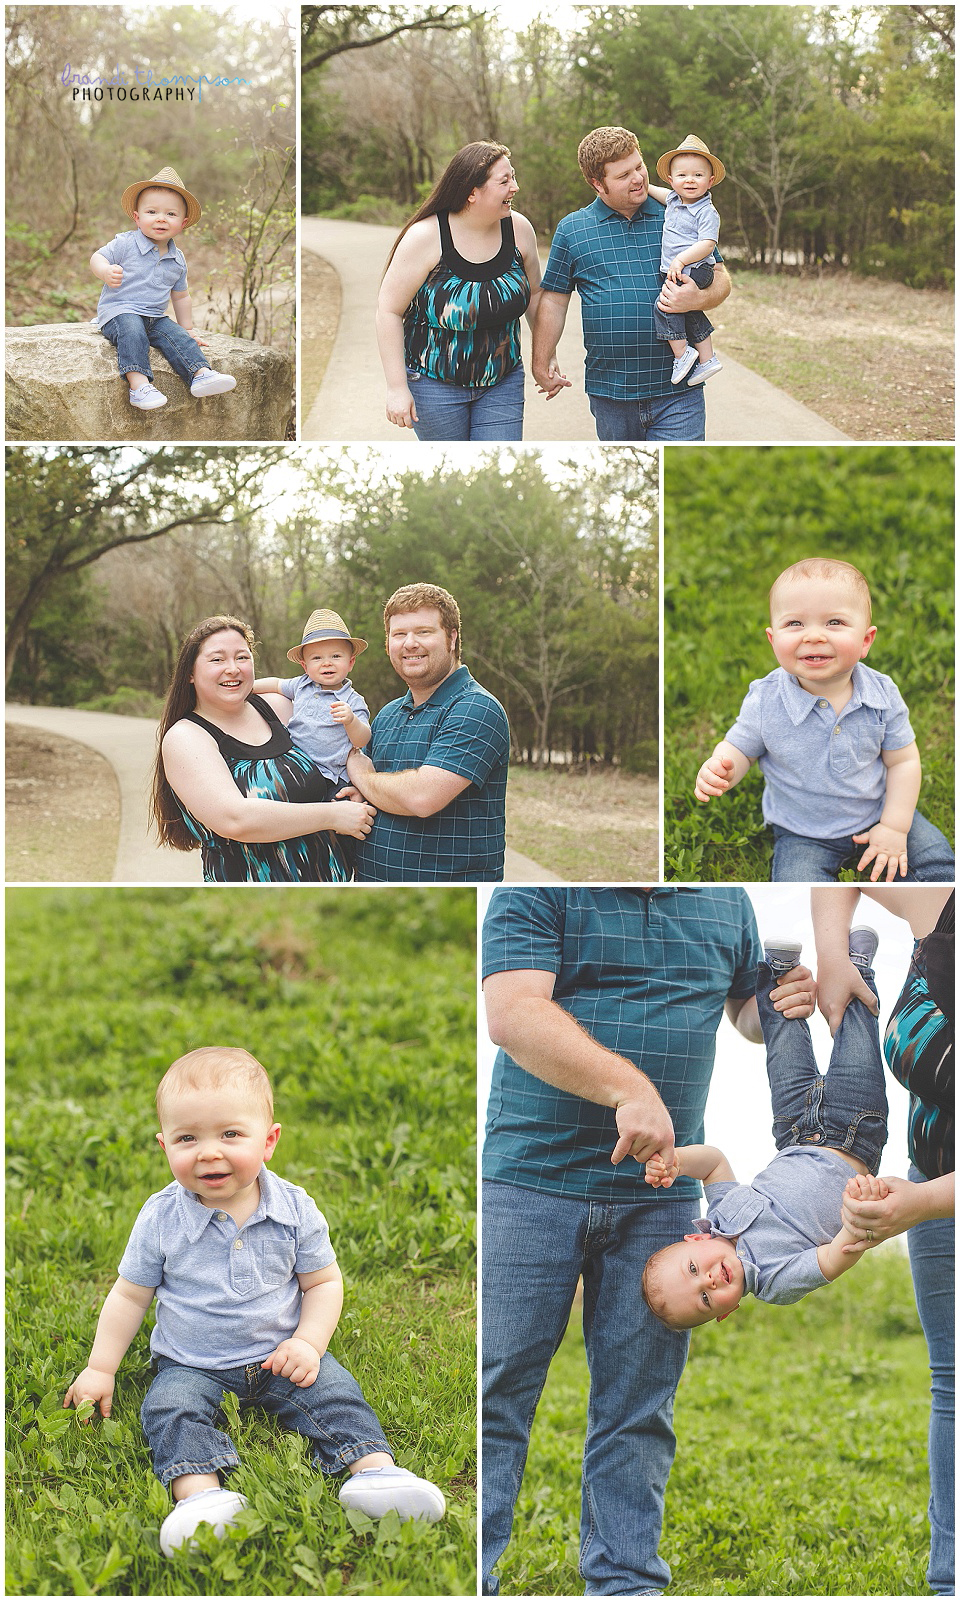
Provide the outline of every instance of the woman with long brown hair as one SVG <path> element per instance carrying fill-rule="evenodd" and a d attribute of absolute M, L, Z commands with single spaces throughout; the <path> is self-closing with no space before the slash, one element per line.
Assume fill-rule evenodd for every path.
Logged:
<path fill-rule="evenodd" d="M 182 644 L 162 716 L 153 790 L 153 816 L 162 843 L 184 851 L 201 848 L 206 881 L 303 882 L 345 880 L 353 874 L 339 835 L 362 839 L 370 830 L 375 809 L 363 802 L 332 800 L 332 785 L 290 739 L 285 726 L 293 704 L 281 695 L 254 695 L 254 636 L 247 624 L 230 616 L 211 616 L 197 625 Z"/>
<path fill-rule="evenodd" d="M 388 259 L 377 307 L 378 342 L 387 383 L 386 418 L 399 427 L 413 427 L 419 439 L 514 441 L 522 438 L 524 376 L 521 361 L 519 321 L 525 313 L 531 326 L 540 292 L 540 267 L 535 232 L 529 221 L 511 209 L 518 187 L 506 145 L 478 140 L 457 151 L 427 198 L 402 229 Z"/>

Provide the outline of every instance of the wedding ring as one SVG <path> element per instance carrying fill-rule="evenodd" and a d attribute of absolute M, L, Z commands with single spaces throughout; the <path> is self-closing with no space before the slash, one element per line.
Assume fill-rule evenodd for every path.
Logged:
<path fill-rule="evenodd" d="M 867 1230 L 866 1233 L 866 1237 L 868 1241 L 872 1241 L 874 1239 L 874 1235 L 873 1231 Z"/>

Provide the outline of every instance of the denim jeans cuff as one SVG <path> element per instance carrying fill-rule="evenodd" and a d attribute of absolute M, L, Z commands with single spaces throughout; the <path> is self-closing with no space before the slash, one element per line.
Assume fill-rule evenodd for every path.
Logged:
<path fill-rule="evenodd" d="M 222 1454 L 202 1462 L 179 1462 L 156 1474 L 160 1481 L 166 1488 L 173 1479 L 189 1474 L 201 1474 L 219 1472 L 228 1473 L 240 1466 L 240 1457 L 234 1454 Z"/>
<path fill-rule="evenodd" d="M 352 1464 L 366 1456 L 376 1453 L 385 1453 L 395 1460 L 394 1453 L 388 1442 L 382 1437 L 378 1439 L 363 1441 L 342 1447 L 338 1453 L 339 1463 L 333 1466 L 326 1466 L 315 1456 L 315 1462 L 324 1477 L 338 1477 Z"/>

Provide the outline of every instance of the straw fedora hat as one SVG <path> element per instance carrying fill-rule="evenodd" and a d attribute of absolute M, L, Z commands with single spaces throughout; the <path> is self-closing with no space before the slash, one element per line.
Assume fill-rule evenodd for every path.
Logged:
<path fill-rule="evenodd" d="M 173 167 L 167 166 L 151 178 L 139 180 L 127 186 L 121 197 L 121 207 L 129 217 L 133 218 L 139 196 L 143 190 L 153 187 L 161 187 L 174 190 L 182 196 L 187 208 L 185 221 L 189 224 L 197 223 L 202 213 L 200 203 L 184 185 Z"/>
<path fill-rule="evenodd" d="M 670 174 L 669 168 L 671 160 L 678 155 L 696 153 L 703 156 L 710 162 L 714 175 L 715 184 L 721 183 L 725 175 L 725 168 L 720 159 L 711 153 L 705 143 L 696 136 L 691 134 L 686 137 L 679 146 L 665 153 L 658 159 L 656 169 L 658 176 L 665 182 L 669 182 Z"/>
<path fill-rule="evenodd" d="M 317 609 L 312 612 L 304 627 L 302 640 L 299 646 L 291 647 L 287 652 L 288 659 L 301 664 L 301 652 L 307 644 L 322 640 L 341 639 L 349 641 L 356 655 L 367 649 L 367 641 L 351 635 L 341 617 L 330 609 Z"/>

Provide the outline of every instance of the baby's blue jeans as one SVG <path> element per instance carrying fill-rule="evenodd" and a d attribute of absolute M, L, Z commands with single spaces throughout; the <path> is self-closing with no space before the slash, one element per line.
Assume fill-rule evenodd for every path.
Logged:
<path fill-rule="evenodd" d="M 154 347 L 161 352 L 181 379 L 189 385 L 197 372 L 209 365 L 195 339 L 170 317 L 152 317 L 131 313 L 122 313 L 104 324 L 100 331 L 117 349 L 119 372 L 124 375 L 130 372 L 142 373 L 152 383 L 153 374 L 150 362 L 150 347 Z"/>
<path fill-rule="evenodd" d="M 318 1376 L 312 1385 L 301 1388 L 255 1363 L 227 1370 L 204 1370 L 182 1366 L 163 1356 L 155 1358 L 156 1374 L 141 1407 L 141 1421 L 152 1455 L 155 1473 L 164 1485 L 183 1474 L 230 1473 L 241 1461 L 231 1439 L 216 1424 L 225 1421 L 220 1405 L 228 1389 L 238 1396 L 241 1409 L 255 1406 L 276 1416 L 282 1427 L 303 1435 L 312 1443 L 312 1460 L 325 1476 L 342 1474 L 352 1462 L 375 1451 L 394 1455 L 378 1421 L 355 1380 L 328 1351 L 321 1360 Z"/>
<path fill-rule="evenodd" d="M 819 1074 L 807 1020 L 787 1018 L 773 1007 L 769 994 L 781 981 L 766 962 L 759 963 L 756 991 L 774 1114 L 773 1133 L 778 1152 L 795 1145 L 812 1145 L 842 1150 L 859 1158 L 876 1175 L 887 1136 L 887 1098 L 877 1019 L 859 999 L 849 1002 L 835 1036 L 827 1075 Z M 876 996 L 873 971 L 860 969 L 866 983 Z"/>
<path fill-rule="evenodd" d="M 775 882 L 836 882 L 842 866 L 856 864 L 867 847 L 854 845 L 850 835 L 827 840 L 801 836 L 773 824 L 774 846 L 771 880 Z M 908 870 L 905 880 L 898 876 L 896 882 L 954 882 L 955 857 L 945 836 L 919 812 L 915 812 L 913 822 L 907 838 Z"/>

